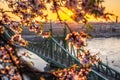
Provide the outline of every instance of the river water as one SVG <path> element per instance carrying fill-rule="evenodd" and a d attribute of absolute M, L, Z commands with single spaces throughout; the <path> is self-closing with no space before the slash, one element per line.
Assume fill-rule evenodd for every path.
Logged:
<path fill-rule="evenodd" d="M 88 43 L 87 41 L 88 45 L 87 48 L 90 49 L 91 52 L 96 53 L 101 53 L 99 55 L 103 62 L 115 69 L 119 71 L 120 73 L 120 38 L 95 38 L 88 40 Z"/>
<path fill-rule="evenodd" d="M 119 71 L 120 73 L 120 38 L 92 38 L 94 39 L 90 39 L 86 42 L 88 43 L 87 49 L 91 50 L 89 51 L 93 53 L 99 53 L 97 52 L 101 53 L 99 55 L 103 62 L 115 69 Z M 33 54 L 33 53 L 26 50 L 22 48 L 20 48 L 18 52 L 21 53 L 23 53 L 25 51 L 31 54 L 31 56 L 30 54 L 31 58 L 22 57 L 25 59 L 30 62 L 32 61 L 34 64 L 34 66 L 43 71 L 44 71 L 44 69 L 48 63 L 43 60 L 37 56 Z"/>

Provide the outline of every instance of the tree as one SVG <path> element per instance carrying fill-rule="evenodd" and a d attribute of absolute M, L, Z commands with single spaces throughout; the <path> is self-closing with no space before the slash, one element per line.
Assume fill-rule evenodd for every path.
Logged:
<path fill-rule="evenodd" d="M 94 63 L 99 61 L 99 58 L 96 58 L 96 55 L 91 55 L 91 53 L 87 50 L 84 49 L 86 42 L 87 34 L 83 32 L 80 32 L 80 33 L 72 31 L 67 23 L 68 22 L 61 22 L 64 20 L 61 18 L 61 14 L 60 16 L 59 11 L 66 12 L 62 10 L 62 8 L 66 8 L 67 9 L 72 13 L 69 17 L 74 21 L 78 23 L 81 22 L 85 24 L 83 25 L 86 25 L 88 21 L 86 20 L 88 19 L 87 15 L 93 15 L 95 18 L 100 17 L 106 19 L 106 20 L 111 18 L 108 17 L 113 14 L 107 13 L 105 13 L 105 7 L 102 6 L 103 0 L 4 0 L 6 1 L 2 1 L 9 7 L 9 10 L 4 10 L 4 8 L 2 8 L 0 9 L 1 15 L 1 19 L 0 34 L 3 34 L 5 29 L 4 25 L 9 25 L 9 27 L 15 34 L 11 39 L 6 45 L 2 45 L 2 47 L 0 47 L 0 52 L 1 58 L 3 63 L 6 64 L 6 62 L 11 62 L 13 63 L 13 65 L 3 66 L 5 67 L 4 69 L 0 69 L 0 73 L 4 75 L 8 75 L 11 80 L 15 80 L 14 79 L 18 80 L 22 80 L 22 74 L 18 65 L 22 64 L 21 63 L 21 62 L 15 51 L 12 45 L 16 44 L 16 43 L 22 46 L 27 46 L 29 43 L 21 37 L 22 27 L 25 26 L 29 28 L 29 31 L 36 33 L 39 36 L 46 36 L 47 38 L 50 37 L 50 33 L 48 32 L 44 32 L 44 30 L 42 28 L 42 24 L 44 24 L 40 21 L 44 19 L 47 23 L 48 19 L 48 17 L 47 17 L 49 13 L 46 13 L 47 10 L 51 10 L 52 12 L 57 14 L 57 17 L 60 22 L 60 23 L 64 23 L 68 28 L 70 31 L 69 35 L 68 33 L 65 39 L 78 49 L 82 49 L 83 52 L 79 54 L 78 58 L 80 59 L 81 66 L 74 65 L 68 69 L 64 69 L 60 71 L 54 71 L 53 74 L 57 76 L 60 80 L 69 79 L 71 78 L 75 80 L 86 80 L 86 76 L 90 71 L 93 64 L 94 66 Z M 20 19 L 17 20 L 12 20 L 14 19 L 10 16 L 8 15 L 11 13 L 15 15 Z M 37 19 L 39 16 L 39 20 Z M 11 77 L 11 73 L 13 74 Z M 65 13 L 66 15 L 68 14 L 66 13 Z M 14 70 L 13 72 L 11 71 Z M 7 57 L 7 61 L 6 60 Z"/>

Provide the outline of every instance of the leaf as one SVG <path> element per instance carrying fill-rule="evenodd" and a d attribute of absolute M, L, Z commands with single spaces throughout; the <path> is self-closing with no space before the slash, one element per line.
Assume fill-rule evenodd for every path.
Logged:
<path fill-rule="evenodd" d="M 99 17 L 102 13 L 99 11 L 94 9 L 94 10 L 91 11 L 92 15 L 93 13 L 95 17 Z"/>
<path fill-rule="evenodd" d="M 97 0 L 97 3 L 101 3 L 105 1 L 103 0 Z"/>
<path fill-rule="evenodd" d="M 95 0 L 90 0 L 90 3 L 88 5 L 89 7 L 94 4 Z"/>

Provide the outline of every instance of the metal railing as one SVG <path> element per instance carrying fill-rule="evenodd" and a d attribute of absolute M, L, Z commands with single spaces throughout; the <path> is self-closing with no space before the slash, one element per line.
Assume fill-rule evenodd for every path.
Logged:
<path fill-rule="evenodd" d="M 42 58 L 49 63 L 61 68 L 69 67 L 74 64 L 79 64 L 80 66 L 80 63 L 78 59 L 70 53 L 60 44 L 59 43 L 57 40 L 52 37 L 51 38 L 43 40 L 42 42 L 37 43 L 29 42 L 28 46 L 24 47 L 25 48 L 29 50 L 30 51 L 31 51 L 36 54 L 40 57 Z M 99 73 L 94 70 L 92 70 L 88 76 L 88 79 L 91 80 L 108 80 L 108 79 Z M 10 29 L 6 29 L 5 34 L 5 36 L 8 38 L 6 39 L 10 39 L 13 34 L 13 33 Z"/>

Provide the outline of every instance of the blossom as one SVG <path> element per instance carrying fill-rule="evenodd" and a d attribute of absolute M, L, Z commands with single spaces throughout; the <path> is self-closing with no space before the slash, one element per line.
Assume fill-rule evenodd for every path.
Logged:
<path fill-rule="evenodd" d="M 12 22 L 10 25 L 10 29 L 16 33 L 21 33 L 22 31 L 22 30 L 21 26 L 19 22 Z"/>
<path fill-rule="evenodd" d="M 88 67 L 95 64 L 96 63 L 100 61 L 100 58 L 96 55 L 98 54 L 92 55 L 89 50 L 86 51 L 81 53 L 79 53 L 78 58 L 79 59 L 81 64 L 86 67 Z"/>
<path fill-rule="evenodd" d="M 15 55 L 14 54 L 14 51 L 8 51 L 10 50 L 14 50 L 12 49 L 8 49 L 13 47 L 9 46 L 11 45 L 6 45 L 3 47 L 4 46 L 0 47 L 0 54 L 1 62 L 2 62 L 1 66 L 4 66 L 0 68 L 0 74 L 2 75 L 6 75 L 6 79 L 13 80 L 13 79 L 20 80 L 21 80 L 21 77 L 18 71 L 17 70 L 16 66 L 14 66 L 12 62 L 13 62 L 11 59 L 12 57 L 13 61 L 14 59 L 15 61 L 17 65 L 18 62 L 16 61 L 18 60 L 15 60 L 16 59 Z M 10 57 L 10 55 L 13 55 L 14 55 L 14 56 L 11 56 L 11 58 Z M 2 78 L 3 78 L 3 77 L 2 76 Z"/>
<path fill-rule="evenodd" d="M 49 38 L 50 36 L 50 32 L 43 32 L 42 35 L 43 38 Z"/>
<path fill-rule="evenodd" d="M 2 23 L 5 24 L 9 24 L 10 22 L 10 16 L 7 15 L 9 14 L 4 14 L 6 13 L 2 14 Z"/>
<path fill-rule="evenodd" d="M 12 36 L 11 41 L 12 44 L 16 43 L 22 46 L 27 46 L 28 44 L 28 42 L 23 39 L 20 34 L 16 34 Z"/>
<path fill-rule="evenodd" d="M 41 35 L 43 33 L 43 29 L 42 28 L 38 22 L 33 22 L 29 28 L 29 31 L 34 32 L 39 35 Z"/>
<path fill-rule="evenodd" d="M 87 34 L 86 34 L 83 32 L 77 33 L 79 32 L 74 32 L 67 34 L 67 35 L 65 39 L 66 40 L 67 40 L 72 43 L 72 45 L 76 47 L 77 49 L 81 48 L 81 47 L 86 45 L 86 42 Z"/>
<path fill-rule="evenodd" d="M 0 47 L 0 55 L 5 55 L 7 52 L 4 47 Z"/>
<path fill-rule="evenodd" d="M 4 27 L 2 26 L 0 26 L 0 34 L 3 34 L 4 32 Z"/>
<path fill-rule="evenodd" d="M 77 8 L 78 2 L 78 0 L 66 0 L 66 4 L 65 5 L 66 7 L 72 9 L 70 8 L 75 8 L 73 9 Z"/>
<path fill-rule="evenodd" d="M 67 69 L 59 70 L 52 73 L 58 77 L 58 79 L 63 80 L 70 80 L 68 79 L 75 80 L 86 80 L 86 76 L 88 73 L 86 72 L 90 72 L 86 70 L 88 69 L 82 69 L 77 67 L 79 66 L 75 65 L 71 66 L 71 67 Z"/>

